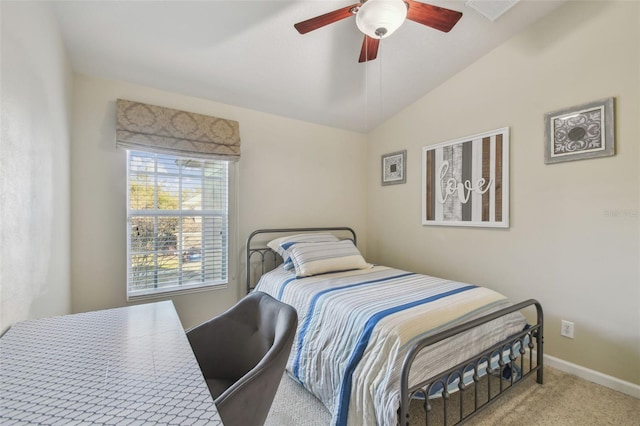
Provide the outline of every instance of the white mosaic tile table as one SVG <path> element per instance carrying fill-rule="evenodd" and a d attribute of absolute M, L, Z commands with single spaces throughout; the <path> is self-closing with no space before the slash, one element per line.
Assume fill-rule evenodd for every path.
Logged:
<path fill-rule="evenodd" d="M 4 426 L 34 424 L 61 425 L 86 425 L 90 424 L 121 425 L 161 424 L 172 425 L 223 425 L 175 310 L 171 301 L 135 306 L 20 322 L 14 325 L 0 340 L 0 424 Z"/>

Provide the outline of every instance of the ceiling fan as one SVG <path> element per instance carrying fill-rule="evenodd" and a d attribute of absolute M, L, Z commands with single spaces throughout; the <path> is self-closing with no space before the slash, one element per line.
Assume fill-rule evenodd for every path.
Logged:
<path fill-rule="evenodd" d="M 462 16 L 461 12 L 456 11 L 411 0 L 360 0 L 360 2 L 298 23 L 293 25 L 300 34 L 304 34 L 330 24 L 355 15 L 358 28 L 365 34 L 358 62 L 364 62 L 376 59 L 380 40 L 390 35 L 401 26 L 404 21 L 408 19 L 444 32 L 449 32 Z"/>

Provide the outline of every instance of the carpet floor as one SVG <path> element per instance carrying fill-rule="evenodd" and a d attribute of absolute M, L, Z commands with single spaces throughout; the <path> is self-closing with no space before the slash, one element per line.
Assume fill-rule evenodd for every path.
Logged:
<path fill-rule="evenodd" d="M 484 426 L 503 425 L 533 425 L 548 426 L 597 425 L 640 426 L 640 400 L 549 367 L 545 367 L 544 385 L 539 385 L 531 377 L 511 390 L 498 401 L 470 420 L 467 424 Z M 265 425 L 270 426 L 326 426 L 330 424 L 331 415 L 320 401 L 285 374 L 282 380 Z M 410 405 L 410 425 L 424 424 L 423 404 L 418 400 Z M 440 413 L 439 406 L 442 400 L 433 400 L 432 404 L 434 413 Z M 443 424 L 441 417 L 431 424 Z"/>

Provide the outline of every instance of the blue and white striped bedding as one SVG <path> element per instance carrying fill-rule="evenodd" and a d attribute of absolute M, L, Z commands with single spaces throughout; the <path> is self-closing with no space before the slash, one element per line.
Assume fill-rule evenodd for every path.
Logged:
<path fill-rule="evenodd" d="M 327 274 L 297 279 L 292 271 L 286 271 L 280 266 L 262 277 L 255 290 L 265 292 L 295 307 L 299 317 L 298 329 L 287 367 L 290 374 L 323 402 L 332 415 L 332 425 L 396 425 L 402 363 L 408 350 L 414 342 L 448 328 L 511 305 L 503 295 L 485 288 L 380 266 L 369 269 Z M 410 373 L 410 384 L 432 377 L 522 330 L 527 322 L 521 314 L 514 313 L 424 349 L 416 359 Z"/>

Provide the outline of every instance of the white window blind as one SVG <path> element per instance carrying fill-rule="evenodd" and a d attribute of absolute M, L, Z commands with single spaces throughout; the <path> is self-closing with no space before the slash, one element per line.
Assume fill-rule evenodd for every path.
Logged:
<path fill-rule="evenodd" d="M 128 151 L 128 195 L 127 200 L 128 218 L 128 268 L 127 291 L 128 298 L 168 292 L 191 290 L 209 286 L 226 285 L 228 278 L 228 225 L 229 163 L 223 160 L 188 159 L 164 154 L 136 151 Z"/>

